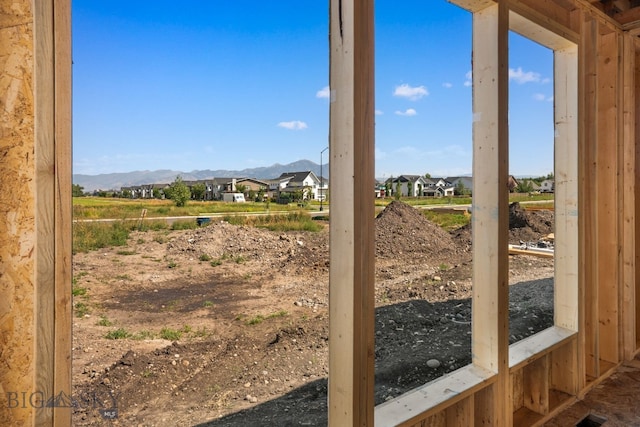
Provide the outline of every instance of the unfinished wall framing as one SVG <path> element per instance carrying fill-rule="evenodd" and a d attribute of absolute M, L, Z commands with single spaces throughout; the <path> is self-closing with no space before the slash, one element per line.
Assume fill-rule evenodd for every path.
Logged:
<path fill-rule="evenodd" d="M 331 425 L 529 426 L 538 425 L 589 390 L 640 348 L 640 288 L 638 281 L 640 184 L 637 133 L 640 111 L 640 68 L 637 26 L 616 22 L 586 0 L 451 0 L 474 14 L 474 197 L 474 273 L 473 364 L 373 409 L 373 233 L 374 95 L 373 0 L 330 0 L 331 174 L 336 187 L 331 194 L 333 209 L 331 221 L 329 418 Z M 3 296 L 0 306 L 1 345 L 0 384 L 1 393 L 35 393 L 34 405 L 0 406 L 0 425 L 70 426 L 70 408 L 40 408 L 42 401 L 61 392 L 70 395 L 71 213 L 71 69 L 70 0 L 0 0 L 0 147 L 3 190 L 0 194 L 0 286 Z M 508 40 L 509 28 L 554 50 L 556 130 L 555 153 L 557 236 L 555 326 L 509 347 L 507 310 L 508 256 L 506 249 L 506 176 L 508 172 Z"/>

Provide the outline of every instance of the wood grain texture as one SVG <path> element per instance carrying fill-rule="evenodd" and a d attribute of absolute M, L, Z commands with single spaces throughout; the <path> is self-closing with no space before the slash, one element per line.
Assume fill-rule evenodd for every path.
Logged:
<path fill-rule="evenodd" d="M 597 103 L 598 99 L 597 80 L 597 55 L 599 42 L 598 23 L 586 14 L 583 18 L 582 36 L 579 59 L 579 87 L 581 88 L 579 101 L 580 129 L 578 158 L 579 190 L 579 210 L 580 214 L 579 231 L 579 284 L 580 329 L 579 334 L 581 357 L 579 362 L 580 368 L 580 390 L 586 386 L 586 377 L 597 378 L 600 373 L 598 364 L 599 356 L 597 309 L 598 294 L 597 279 L 598 266 L 597 257 L 598 238 L 597 225 L 596 195 L 592 185 L 596 180 L 596 152 L 598 125 Z"/>
<path fill-rule="evenodd" d="M 596 164 L 597 232 L 598 236 L 597 251 L 598 270 L 597 275 L 598 297 L 598 335 L 600 359 L 615 363 L 619 362 L 619 344 L 620 340 L 619 317 L 619 264 L 618 255 L 620 250 L 618 230 L 619 189 L 618 184 L 618 89 L 618 34 L 614 32 L 601 34 L 598 45 L 599 51 L 597 66 L 597 82 L 598 98 L 597 115 L 598 119 Z M 601 32 L 607 30 L 601 27 Z"/>
<path fill-rule="evenodd" d="M 330 313 L 329 398 L 329 424 L 333 426 L 362 426 L 373 425 L 374 405 L 373 397 L 374 377 L 374 232 L 374 206 L 372 189 L 374 185 L 374 74 L 373 2 L 369 0 L 333 0 L 330 4 L 330 84 L 331 90 L 330 121 L 330 172 L 333 190 L 329 196 L 333 212 L 330 222 L 330 238 L 329 309 Z"/>
<path fill-rule="evenodd" d="M 0 5 L 0 79 L 0 174 L 3 189 L 0 194 L 0 275 L 0 352 L 2 359 L 0 366 L 0 388 L 4 392 L 2 397 L 8 397 L 7 393 L 32 392 L 35 367 L 33 361 L 34 331 L 34 306 L 36 227 L 33 213 L 35 205 L 34 118 L 33 31 L 32 2 L 2 0 Z M 29 425 L 33 420 L 33 411 L 28 407 L 10 405 L 3 399 L 0 411 L 0 425 Z"/>
<path fill-rule="evenodd" d="M 623 82 L 621 88 L 623 100 L 622 135 L 622 146 L 620 152 L 622 199 L 621 219 L 622 259 L 622 278 L 621 283 L 623 295 L 622 308 L 623 316 L 622 321 L 624 358 L 632 359 L 637 348 L 636 337 L 636 309 L 635 304 L 636 294 L 636 229 L 635 225 L 636 202 L 635 198 L 636 174 L 636 99 L 637 95 L 635 77 L 636 71 L 636 47 L 634 37 L 627 34 L 623 36 L 623 54 L 622 58 L 623 72 Z"/>
<path fill-rule="evenodd" d="M 473 192 L 474 196 L 472 223 L 473 256 L 472 339 L 472 363 L 499 374 L 494 391 L 499 398 L 493 400 L 493 422 L 498 426 L 511 425 L 512 407 L 505 397 L 510 395 L 508 356 L 508 154 L 508 27 L 509 11 L 505 1 L 473 14 Z"/>
<path fill-rule="evenodd" d="M 72 179 L 72 66 L 71 43 L 71 0 L 54 0 L 54 69 L 55 81 L 54 92 L 55 132 L 53 193 L 54 197 L 54 232 L 53 239 L 55 243 L 54 278 L 54 344 L 53 363 L 54 369 L 53 388 L 56 393 L 64 392 L 68 395 L 72 395 L 72 374 L 71 370 L 72 354 L 72 199 L 71 191 Z M 53 415 L 53 425 L 63 427 L 71 424 L 71 410 L 67 408 L 56 408 Z"/>

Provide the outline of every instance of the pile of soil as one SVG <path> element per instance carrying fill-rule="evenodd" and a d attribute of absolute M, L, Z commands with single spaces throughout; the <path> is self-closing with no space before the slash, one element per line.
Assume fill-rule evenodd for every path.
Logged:
<path fill-rule="evenodd" d="M 90 308 L 90 312 L 74 320 L 74 425 L 215 426 L 276 425 L 326 425 L 328 358 L 328 228 L 318 233 L 296 232 L 278 233 L 219 221 L 195 230 L 134 233 L 126 246 L 73 256 L 76 285 L 87 292 L 74 300 Z M 375 398 L 378 404 L 470 363 L 470 336 L 471 254 L 463 230 L 451 235 L 426 219 L 419 211 L 402 202 L 392 202 L 376 219 L 376 300 L 375 341 L 376 373 Z M 511 342 L 550 326 L 553 318 L 553 261 L 519 255 L 510 260 Z M 544 235 L 548 230 L 537 227 L 541 213 L 522 211 L 527 222 L 518 231 Z M 131 334 L 129 339 L 106 339 L 106 334 L 119 328 Z M 161 338 L 160 329 L 181 331 L 181 337 L 172 341 Z M 109 420 L 103 415 L 116 408 L 117 420 Z"/>
<path fill-rule="evenodd" d="M 409 257 L 417 256 L 421 259 L 446 259 L 464 252 L 466 248 L 461 248 L 449 233 L 425 217 L 420 211 L 401 201 L 393 201 L 382 211 L 377 215 L 375 223 L 376 239 L 376 257 L 384 259 L 392 258 L 400 261 Z"/>
<path fill-rule="evenodd" d="M 543 237 L 554 232 L 554 218 L 553 211 L 549 210 L 542 210 L 528 211 L 523 208 L 518 202 L 510 203 L 509 210 L 509 229 L 510 243 L 517 244 L 521 241 L 524 242 L 536 242 Z"/>
<path fill-rule="evenodd" d="M 536 242 L 541 239 L 554 232 L 554 211 L 545 209 L 537 210 L 526 210 L 518 202 L 514 202 L 509 205 L 509 243 L 518 245 L 521 242 Z M 457 241 L 459 245 L 465 245 L 470 248 L 471 246 L 471 223 L 452 232 L 453 238 Z"/>

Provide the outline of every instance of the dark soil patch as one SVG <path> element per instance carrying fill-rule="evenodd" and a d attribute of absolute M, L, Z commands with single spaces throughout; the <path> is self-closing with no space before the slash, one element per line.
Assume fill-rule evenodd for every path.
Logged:
<path fill-rule="evenodd" d="M 138 254 L 124 257 L 111 250 L 74 256 L 79 285 L 88 288 L 83 301 L 93 310 L 90 316 L 74 320 L 74 396 L 80 401 L 74 411 L 73 425 L 193 426 L 326 425 L 328 357 L 328 233 L 279 233 L 216 222 L 205 228 L 175 232 L 165 237 L 168 243 L 159 245 L 143 233 L 134 236 L 126 249 Z M 466 227 L 449 234 L 428 220 L 419 211 L 402 202 L 393 202 L 376 217 L 376 317 L 375 322 L 376 403 L 381 403 L 470 363 L 471 277 L 470 229 Z M 519 340 L 553 324 L 552 261 L 520 256 L 510 259 L 510 341 Z M 107 329 L 96 325 L 97 314 L 111 320 L 114 326 L 137 332 L 141 327 L 158 331 L 161 326 L 208 331 L 203 335 L 186 334 L 175 344 L 159 339 L 144 341 L 103 339 Z M 527 212 L 514 205 L 513 239 L 535 240 L 552 231 L 553 215 L 541 211 Z M 117 422 L 103 418 L 100 411 L 115 408 L 118 412 Z M 204 255 L 223 262 L 215 267 L 198 260 Z M 122 278 L 113 277 L 114 268 Z M 176 268 L 165 267 L 171 261 Z M 149 322 L 163 322 L 151 327 Z"/>

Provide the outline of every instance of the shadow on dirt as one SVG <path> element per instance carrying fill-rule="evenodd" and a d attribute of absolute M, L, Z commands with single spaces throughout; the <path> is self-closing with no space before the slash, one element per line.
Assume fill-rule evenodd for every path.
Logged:
<path fill-rule="evenodd" d="M 376 329 L 375 354 L 376 360 L 375 403 L 379 404 L 468 364 L 471 359 L 471 299 L 430 303 L 422 299 L 376 308 Z M 320 379 L 298 388 L 281 397 L 233 414 L 197 426 L 204 427 L 262 425 L 292 426 L 311 425 L 327 425 L 327 379 Z M 553 325 L 553 278 L 523 282 L 510 287 L 510 343 L 516 342 Z"/>

